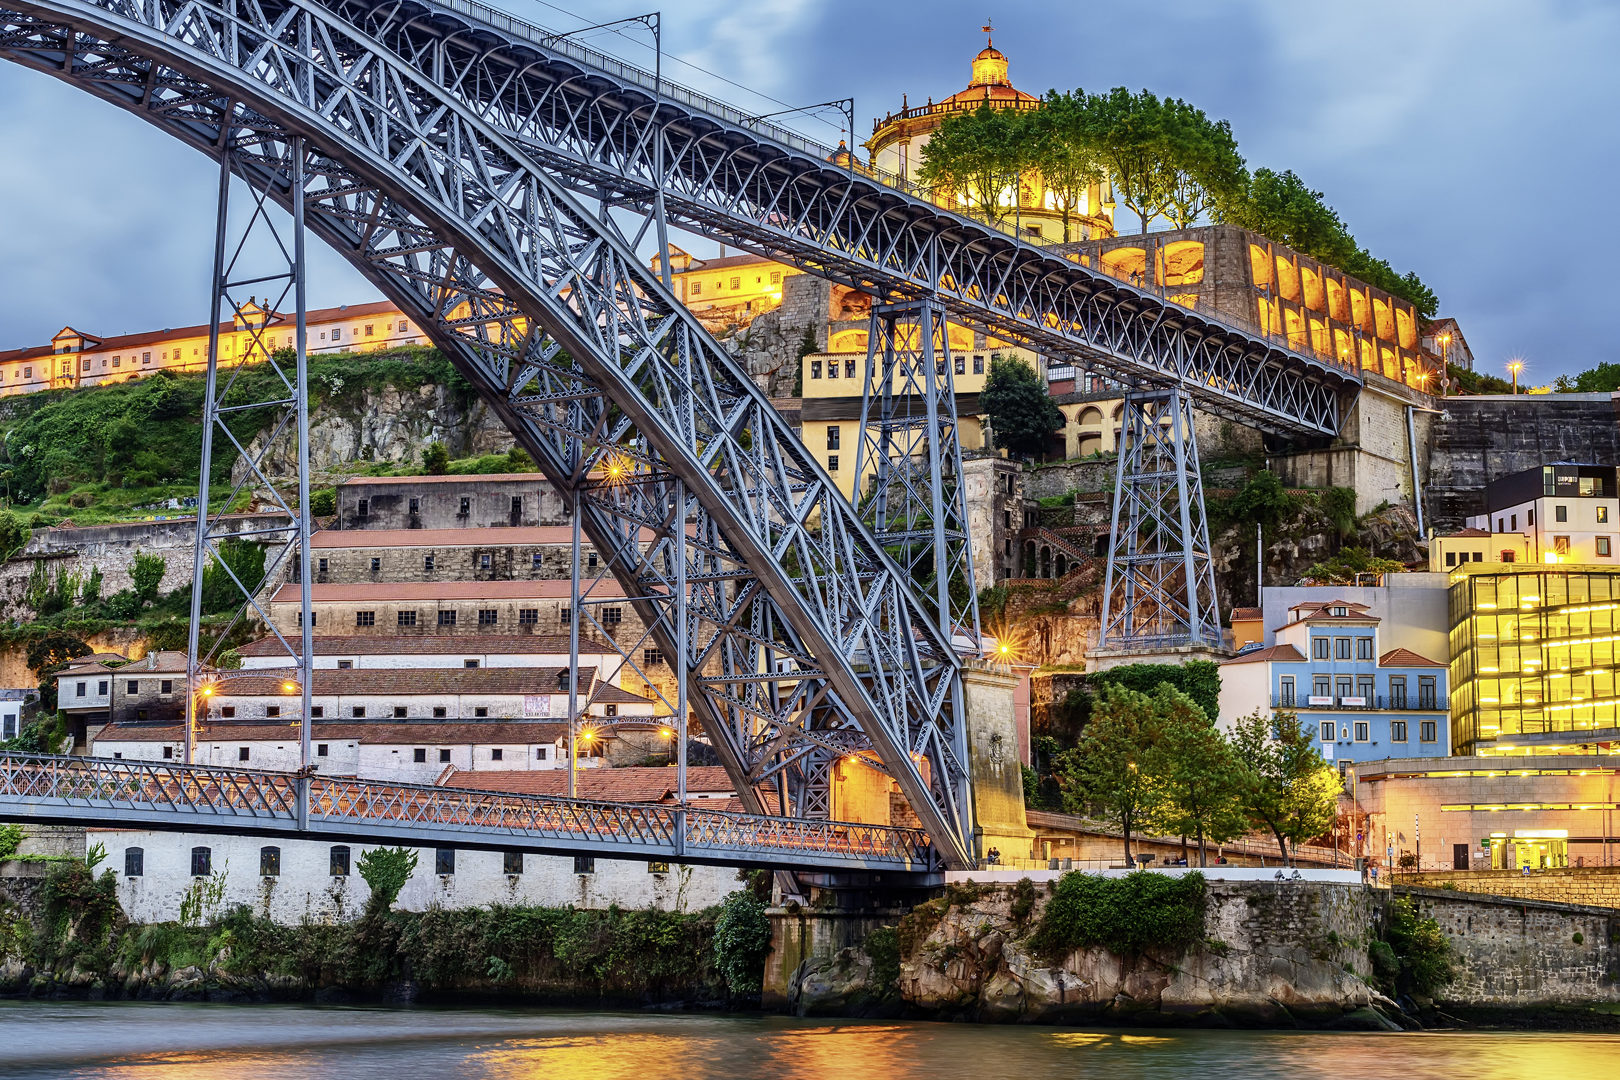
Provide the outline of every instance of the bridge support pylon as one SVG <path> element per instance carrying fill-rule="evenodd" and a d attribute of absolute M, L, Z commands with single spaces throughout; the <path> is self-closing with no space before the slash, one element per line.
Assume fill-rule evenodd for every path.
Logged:
<path fill-rule="evenodd" d="M 1096 654 L 1134 655 L 1221 649 L 1223 645 L 1190 398 L 1174 387 L 1131 391 L 1126 394 L 1117 471 L 1102 623 Z"/>

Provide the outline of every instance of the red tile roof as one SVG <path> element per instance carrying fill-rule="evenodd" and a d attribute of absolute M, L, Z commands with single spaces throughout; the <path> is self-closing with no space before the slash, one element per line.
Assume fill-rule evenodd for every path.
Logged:
<path fill-rule="evenodd" d="M 1263 618 L 1263 612 L 1261 608 L 1255 607 L 1239 607 L 1233 609 L 1231 613 L 1231 621 L 1251 621 Z"/>
<path fill-rule="evenodd" d="M 1426 658 L 1410 650 L 1403 648 L 1397 648 L 1385 653 L 1380 657 L 1378 662 L 1380 667 L 1446 667 L 1447 665 Z"/>
<path fill-rule="evenodd" d="M 569 579 L 544 579 L 528 581 L 462 581 L 401 583 L 316 584 L 312 586 L 311 599 L 314 603 L 344 602 L 349 603 L 404 601 L 465 600 L 515 600 L 568 598 L 572 592 Z M 614 598 L 624 596 L 623 591 L 615 579 L 607 578 L 597 583 L 591 591 L 593 597 Z M 272 603 L 298 603 L 300 587 L 289 583 L 279 587 L 272 598 Z"/>
<path fill-rule="evenodd" d="M 315 655 L 445 655 L 463 657 L 493 654 L 526 654 L 569 653 L 570 641 L 567 635 L 468 635 L 328 636 L 317 635 L 313 638 Z M 281 643 L 273 637 L 265 637 L 249 643 L 238 650 L 240 655 L 250 657 L 286 655 Z M 582 635 L 580 646 L 582 654 L 600 654 L 610 651 L 610 646 Z"/>
<path fill-rule="evenodd" d="M 1222 666 L 1267 661 L 1302 661 L 1306 658 L 1293 645 L 1285 643 L 1247 652 L 1221 662 Z"/>
<path fill-rule="evenodd" d="M 352 695 L 398 696 L 472 694 L 497 695 L 553 695 L 559 693 L 559 678 L 567 668 L 543 667 L 421 668 L 315 668 L 312 692 L 315 696 Z M 289 668 L 248 669 L 229 673 L 219 681 L 215 700 L 249 697 L 292 697 L 283 688 L 283 683 L 297 678 L 297 669 Z M 580 668 L 581 690 L 592 687 L 597 668 Z"/>
<path fill-rule="evenodd" d="M 677 784 L 676 770 L 672 767 L 585 768 L 576 772 L 576 796 L 582 799 L 634 803 L 655 803 L 672 800 Z M 528 795 L 567 796 L 567 773 L 565 769 L 529 771 L 454 771 L 441 779 L 441 785 L 454 788 Z M 694 766 L 687 769 L 688 793 L 733 793 L 736 787 L 720 766 Z"/>
<path fill-rule="evenodd" d="M 466 482 L 505 482 L 550 483 L 542 472 L 524 473 L 454 474 L 407 476 L 357 476 L 344 481 L 342 486 L 387 485 L 411 485 Z"/>
<path fill-rule="evenodd" d="M 1490 537 L 1496 534 L 1484 529 L 1469 527 L 1447 534 L 1442 534 L 1440 539 Z M 1516 537 L 1522 534 L 1514 533 Z"/>
<path fill-rule="evenodd" d="M 549 721 L 500 721 L 487 723 L 459 721 L 404 723 L 325 722 L 317 719 L 312 725 L 312 739 L 323 741 L 354 741 L 377 745 L 470 745 L 551 743 L 567 736 L 568 724 Z M 300 733 L 298 723 L 226 723 L 215 721 L 204 723 L 197 738 L 203 742 L 299 741 Z M 176 724 L 113 724 L 103 728 L 95 739 L 107 742 L 182 742 L 183 726 Z M 602 738 L 615 738 L 612 729 L 592 724 Z"/>

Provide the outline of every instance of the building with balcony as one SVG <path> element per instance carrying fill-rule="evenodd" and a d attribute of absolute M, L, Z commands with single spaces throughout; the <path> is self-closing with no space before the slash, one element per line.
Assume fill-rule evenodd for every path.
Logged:
<path fill-rule="evenodd" d="M 1288 622 L 1274 632 L 1275 644 L 1238 655 L 1222 664 L 1219 721 L 1227 727 L 1249 712 L 1293 712 L 1314 736 L 1325 759 L 1342 764 L 1394 757 L 1440 757 L 1450 753 L 1446 697 L 1447 665 L 1404 648 L 1381 649 L 1379 638 L 1381 620 L 1363 604 L 1342 600 L 1294 605 Z"/>
<path fill-rule="evenodd" d="M 1453 572 L 1450 589 L 1450 708 L 1454 745 L 1458 754 L 1520 755 L 1613 753 L 1620 745 L 1620 617 L 1620 568 L 1590 565 L 1555 566 L 1533 563 L 1513 566 L 1472 563 Z"/>
<path fill-rule="evenodd" d="M 1501 539 L 1487 546 L 1485 562 L 1575 563 L 1596 565 L 1617 564 L 1615 542 L 1620 532 L 1620 487 L 1615 466 L 1556 462 L 1499 477 L 1485 486 L 1485 513 L 1466 519 L 1470 529 L 1495 534 Z"/>

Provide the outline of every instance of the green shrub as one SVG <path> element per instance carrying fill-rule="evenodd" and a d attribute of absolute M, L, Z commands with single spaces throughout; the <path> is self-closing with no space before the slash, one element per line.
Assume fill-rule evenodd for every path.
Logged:
<path fill-rule="evenodd" d="M 900 971 L 900 953 L 898 933 L 894 927 L 881 927 L 870 932 L 862 943 L 862 949 L 872 961 L 872 971 L 875 988 L 880 992 L 892 991 L 898 982 Z"/>
<path fill-rule="evenodd" d="M 717 969 L 733 995 L 757 994 L 762 989 L 764 960 L 770 949 L 771 929 L 764 902 L 751 892 L 739 891 L 729 895 L 722 905 L 715 925 L 714 948 Z"/>
<path fill-rule="evenodd" d="M 1054 960 L 1080 948 L 1099 946 L 1119 955 L 1134 955 L 1150 950 L 1176 954 L 1205 939 L 1206 882 L 1197 871 L 1179 877 L 1140 871 L 1117 878 L 1074 872 L 1060 878 L 1031 942 L 1037 952 Z"/>
<path fill-rule="evenodd" d="M 156 600 L 166 571 L 166 561 L 162 556 L 138 552 L 134 558 L 131 570 L 131 577 L 135 595 L 143 606 Z"/>
<path fill-rule="evenodd" d="M 1390 953 L 1382 959 L 1387 972 L 1390 958 L 1395 962 L 1393 973 L 1381 975 L 1385 988 L 1392 993 L 1412 993 L 1432 995 L 1455 978 L 1455 953 L 1435 919 L 1421 914 L 1409 898 L 1399 898 L 1392 901 L 1386 911 L 1383 938 Z M 1370 955 L 1377 973 L 1381 952 Z"/>
<path fill-rule="evenodd" d="M 0 862 L 13 858 L 16 854 L 25 835 L 23 828 L 20 824 L 11 823 L 0 826 Z"/>
<path fill-rule="evenodd" d="M 416 850 L 399 847 L 380 847 L 367 850 L 360 857 L 357 864 L 358 872 L 370 889 L 366 910 L 368 914 L 378 914 L 389 910 L 417 866 L 418 856 Z"/>
<path fill-rule="evenodd" d="M 320 517 L 330 516 L 336 513 L 337 507 L 335 488 L 321 488 L 310 492 L 310 511 L 313 516 Z"/>
<path fill-rule="evenodd" d="M 1021 929 L 1027 922 L 1034 909 L 1036 893 L 1032 880 L 1026 877 L 1019 880 L 1014 887 L 1010 913 L 1016 925 Z"/>

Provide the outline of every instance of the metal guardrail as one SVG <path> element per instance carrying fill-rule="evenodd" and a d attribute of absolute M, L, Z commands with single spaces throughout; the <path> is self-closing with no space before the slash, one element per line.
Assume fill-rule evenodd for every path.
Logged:
<path fill-rule="evenodd" d="M 615 856 L 774 866 L 933 872 L 937 866 L 930 843 L 921 830 L 852 823 L 789 819 L 662 804 L 615 803 L 338 778 L 115 759 L 16 754 L 0 754 L 0 819 L 18 817 L 74 823 L 184 830 L 200 828 L 381 839 L 428 846 L 460 840 L 486 846 L 534 847 Z"/>

